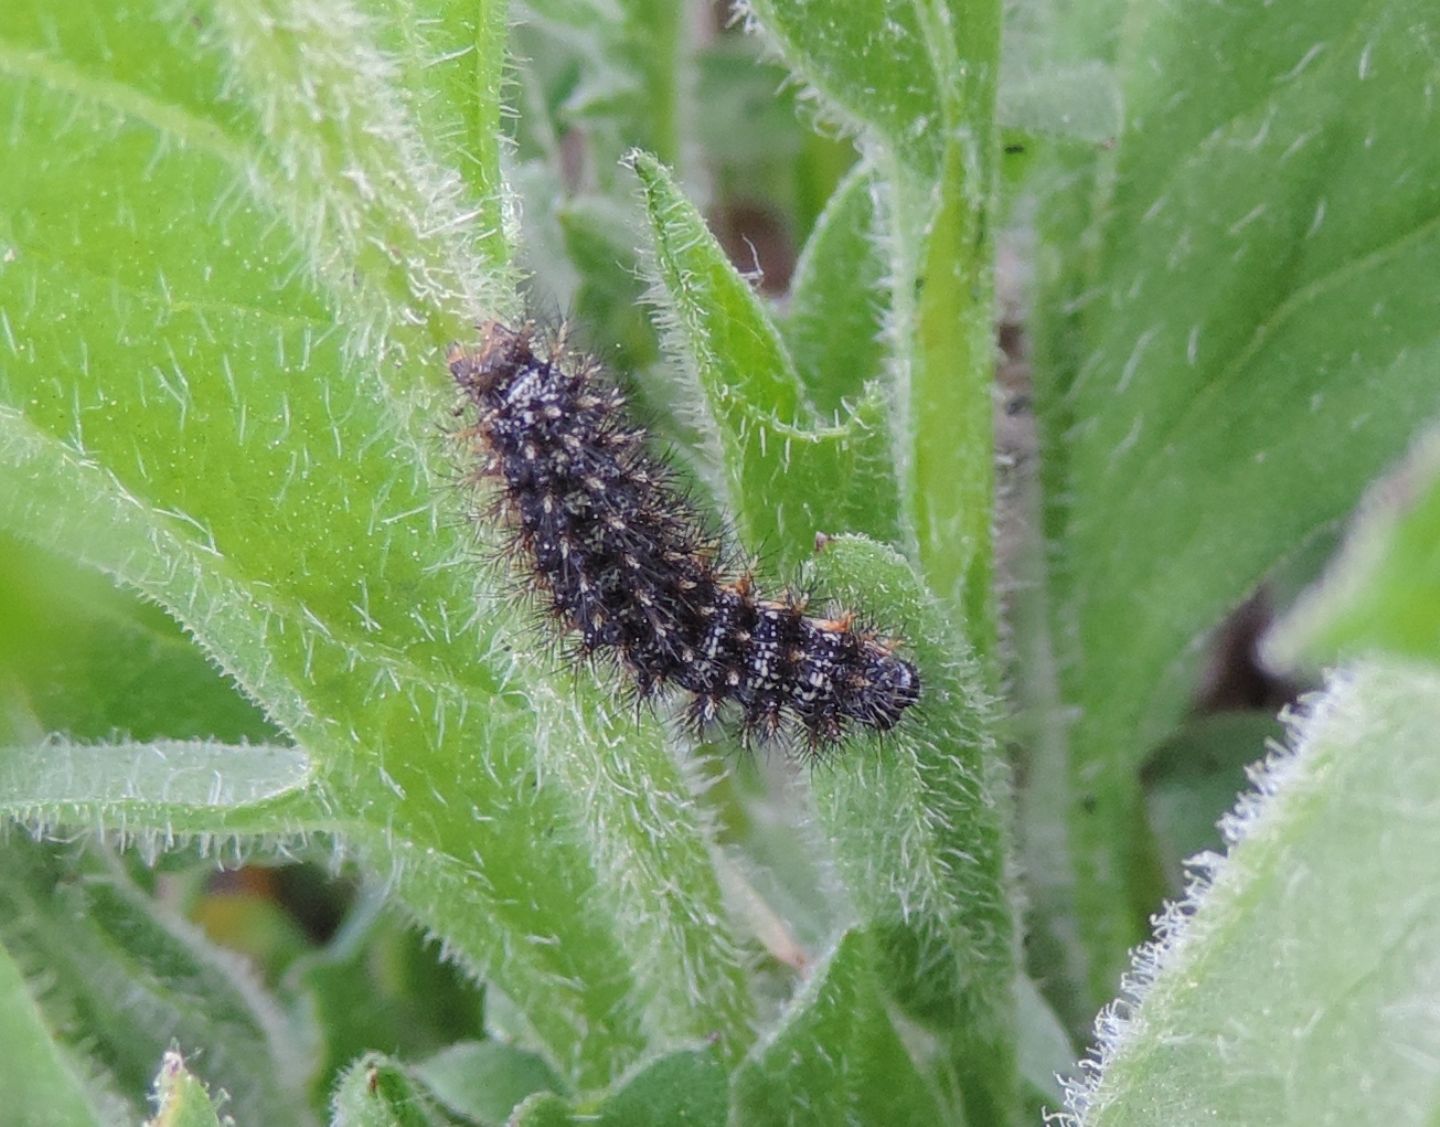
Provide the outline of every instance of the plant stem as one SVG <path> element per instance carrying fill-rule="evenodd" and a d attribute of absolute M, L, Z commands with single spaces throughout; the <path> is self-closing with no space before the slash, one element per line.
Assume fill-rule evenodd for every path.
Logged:
<path fill-rule="evenodd" d="M 1000 7 L 993 2 L 964 5 L 960 29 L 951 25 L 957 14 L 930 4 L 919 7 L 938 68 L 949 80 L 943 84 L 945 144 L 938 185 L 921 182 L 909 169 L 907 192 L 927 213 L 923 229 L 910 231 L 921 242 L 914 261 L 915 325 L 907 408 L 912 435 L 908 490 L 921 563 L 932 588 L 958 616 L 979 653 L 992 660 L 997 635 L 995 602 L 992 587 L 994 460 L 992 384 L 994 368 L 993 210 L 998 146 L 995 107 L 1000 37 Z M 956 51 L 940 51 L 959 31 L 961 40 Z"/>

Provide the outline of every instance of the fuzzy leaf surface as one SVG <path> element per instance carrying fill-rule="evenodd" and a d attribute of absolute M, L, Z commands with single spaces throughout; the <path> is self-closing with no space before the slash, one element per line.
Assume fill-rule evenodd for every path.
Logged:
<path fill-rule="evenodd" d="M 448 406 L 438 350 L 481 313 L 512 309 L 502 265 L 474 230 L 474 180 L 435 162 L 400 84 L 405 68 L 377 47 L 378 26 L 346 0 L 313 5 L 216 1 L 205 20 L 175 21 L 144 5 L 6 6 L 0 17 L 0 99 L 13 108 L 5 155 L 28 173 L 0 182 L 0 527 L 104 572 L 164 606 L 309 758 L 315 784 L 351 846 L 389 875 L 402 902 L 475 973 L 491 976 L 534 1022 L 535 1039 L 567 1076 L 600 1085 L 647 1045 L 714 1034 L 737 1053 L 750 1007 L 692 800 L 655 724 L 618 718 L 593 680 L 576 689 L 506 599 L 475 599 L 475 570 L 442 434 Z M 498 59 L 504 44 L 493 35 L 475 48 Z"/>
<path fill-rule="evenodd" d="M 1276 756 L 1260 780 L 1261 795 L 1246 799 L 1228 825 L 1234 844 L 1185 912 L 1173 911 L 1140 965 L 1149 982 L 1127 1020 L 1102 1021 L 1105 1058 L 1095 1086 L 1079 1094 L 1086 1127 L 1209 1122 L 1339 1124 L 1370 1123 L 1427 1124 L 1440 1112 L 1440 899 L 1431 862 L 1440 850 L 1440 760 L 1434 753 L 1434 734 L 1440 722 L 1440 680 L 1433 668 L 1374 662 L 1341 673 L 1296 728 L 1293 751 Z"/>
<path fill-rule="evenodd" d="M 904 1127 L 949 1122 L 932 1090 L 916 1068 L 896 1032 L 884 1002 L 884 992 L 876 973 L 874 949 L 863 932 L 847 931 L 791 1002 L 777 1029 L 756 1046 L 735 1077 L 735 1108 L 740 1121 L 765 1127 L 819 1123 L 884 1123 Z"/>
<path fill-rule="evenodd" d="M 1127 118 L 1115 146 L 1065 174 L 1084 205 L 1061 194 L 1050 212 L 1057 283 L 1042 299 L 1057 310 L 1037 373 L 1050 509 L 1047 523 L 1059 559 L 1056 625 L 1066 702 L 1074 711 L 1067 815 L 1074 902 L 1089 959 L 1088 986 L 1107 995 L 1152 903 L 1137 832 L 1141 822 L 1136 770 L 1144 753 L 1178 717 L 1184 689 L 1172 678 L 1186 649 L 1311 534 L 1346 513 L 1369 480 L 1404 447 L 1419 421 L 1440 409 L 1440 224 L 1440 148 L 1414 143 L 1440 130 L 1434 84 L 1428 5 L 1409 0 L 1387 6 L 1230 7 L 1130 5 L 1116 63 Z"/>
<path fill-rule="evenodd" d="M 67 1125 L 102 1125 L 115 1108 L 102 1108 L 88 1082 L 89 1062 L 57 1038 L 51 1022 L 32 994 L 19 964 L 0 946 L 0 1036 L 8 1050 L 0 1056 L 0 1078 L 5 1084 L 7 1113 L 22 1122 L 55 1122 Z"/>
<path fill-rule="evenodd" d="M 815 773 L 812 784 L 816 813 L 860 920 L 876 946 L 883 985 L 907 1013 L 951 1040 L 965 1076 L 967 1105 L 980 1108 L 998 1124 L 1013 1114 L 1015 1095 L 1014 1024 L 1015 923 L 1005 875 L 1005 774 L 994 732 L 994 705 L 973 655 L 948 644 L 943 615 L 918 584 L 912 569 L 890 550 L 858 537 L 833 538 L 814 564 L 818 588 L 843 600 L 864 587 L 870 612 L 900 637 L 921 671 L 923 699 L 892 732 L 870 743 L 862 741 Z"/>
<path fill-rule="evenodd" d="M 378 1053 L 368 1053 L 355 1062 L 338 1081 L 332 1102 L 331 1127 L 442 1127 L 449 1120 L 432 1106 L 423 1089 L 401 1064 Z"/>
<path fill-rule="evenodd" d="M 178 1052 L 167 1051 L 156 1079 L 155 1096 L 158 1106 L 155 1117 L 148 1121 L 147 1127 L 222 1127 L 213 1102 L 203 1083 L 191 1073 Z"/>
<path fill-rule="evenodd" d="M 67 856 L 67 847 L 39 845 L 13 833 L 4 846 L 4 879 L 0 886 L 0 940 L 15 959 L 48 982 L 39 1001 L 49 1020 L 71 1044 L 84 1046 L 87 1059 L 139 1108 L 154 1076 L 155 1064 L 174 1042 L 186 1053 L 203 1052 L 205 1080 L 229 1092 L 236 1112 L 247 1119 L 278 1124 L 309 1124 L 298 1073 L 304 1062 L 295 1035 L 231 957 L 222 955 L 184 923 L 158 907 L 126 878 L 117 863 L 101 854 Z"/>
<path fill-rule="evenodd" d="M 283 746 L 218 744 L 174 741 L 99 745 L 82 745 L 52 741 L 30 746 L 0 747 L 0 814 L 38 826 L 70 825 L 125 826 L 129 831 L 179 834 L 241 832 L 292 833 L 330 828 L 322 809 L 305 790 L 310 765 L 303 751 Z"/>
<path fill-rule="evenodd" d="M 638 152 L 631 159 L 641 184 L 655 248 L 656 266 L 681 350 L 693 358 L 699 383 L 719 433 L 731 504 L 745 545 L 773 554 L 780 565 L 794 565 L 811 552 L 816 531 L 858 531 L 891 541 L 898 536 L 896 489 L 889 447 L 886 401 L 878 388 L 869 389 L 832 425 L 819 421 L 777 327 L 746 280 L 737 273 L 697 212 L 657 160 Z"/>
<path fill-rule="evenodd" d="M 886 2 L 842 8 L 790 0 L 755 0 L 749 8 L 788 66 L 819 93 L 824 108 L 854 129 L 879 170 L 877 197 L 884 220 L 876 234 L 886 253 L 887 323 L 895 411 L 893 459 L 900 470 L 903 523 L 928 584 L 966 625 L 974 645 L 988 658 L 995 639 L 990 527 L 993 489 L 993 284 L 994 172 L 998 142 L 995 108 L 999 66 L 1001 6 L 984 0 Z"/>
<path fill-rule="evenodd" d="M 839 6 L 807 3 L 802 0 L 750 0 L 749 7 L 776 45 L 787 65 L 823 96 L 826 107 L 853 130 L 868 128 L 880 133 L 921 170 L 934 175 L 944 146 L 942 105 L 945 75 L 937 72 L 935 49 L 926 22 L 933 4 L 894 0 Z"/>

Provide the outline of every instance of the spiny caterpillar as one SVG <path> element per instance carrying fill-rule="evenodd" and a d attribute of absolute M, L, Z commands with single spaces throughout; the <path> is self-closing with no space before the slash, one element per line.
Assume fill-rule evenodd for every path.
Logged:
<path fill-rule="evenodd" d="M 628 417 L 624 396 L 593 360 L 543 341 L 532 324 L 513 329 L 492 321 L 482 325 L 478 350 L 452 346 L 447 363 L 465 400 L 457 412 L 468 417 L 459 437 L 473 458 L 472 481 L 495 483 L 493 517 L 505 534 L 508 554 L 533 585 L 545 611 L 573 635 L 579 655 L 612 658 L 627 671 L 641 700 L 673 685 L 688 693 L 687 720 L 701 730 L 732 706 L 746 736 L 766 740 L 794 731 L 813 755 L 835 746 L 850 725 L 889 730 L 919 697 L 917 668 L 894 653 L 894 644 L 858 626 L 853 613 L 826 619 L 805 616 L 802 601 L 789 593 L 774 601 L 759 597 L 749 577 L 729 565 L 730 552 L 680 487 L 671 466 L 648 451 L 646 434 Z"/>

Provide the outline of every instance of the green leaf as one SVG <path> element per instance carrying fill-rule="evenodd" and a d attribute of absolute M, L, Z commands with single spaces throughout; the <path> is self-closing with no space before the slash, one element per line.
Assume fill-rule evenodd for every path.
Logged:
<path fill-rule="evenodd" d="M 125 826 L 129 832 L 157 835 L 240 832 L 282 834 L 325 829 L 332 825 L 321 804 L 306 790 L 311 774 L 309 758 L 301 750 L 282 746 L 238 745 L 169 741 L 99 745 L 80 745 L 51 741 L 32 746 L 0 747 L 0 813 L 35 827 L 81 824 Z"/>
<path fill-rule="evenodd" d="M 221 1122 L 204 1084 L 189 1071 L 181 1054 L 172 1050 L 166 1052 L 155 1081 L 155 1091 L 157 1110 L 155 1117 L 147 1122 L 147 1127 L 220 1127 Z"/>
<path fill-rule="evenodd" d="M 1329 572 L 1266 640 L 1267 656 L 1279 665 L 1317 664 L 1372 652 L 1431 662 L 1440 661 L 1440 443 L 1433 432 L 1426 435 L 1399 473 L 1376 488 Z"/>
<path fill-rule="evenodd" d="M 544 1091 L 559 1092 L 562 1084 L 545 1062 L 533 1053 L 499 1041 L 455 1043 L 414 1067 L 415 1074 L 430 1090 L 438 1102 L 451 1112 L 481 1124 L 505 1124 L 517 1106 L 534 1093 Z"/>
<path fill-rule="evenodd" d="M 616 371 L 634 372 L 653 363 L 660 354 L 656 334 L 644 312 L 644 291 L 633 214 L 600 197 L 566 200 L 555 212 L 568 261 L 580 276 L 572 299 L 575 315 L 570 324 L 584 335 L 587 346 L 599 341 L 614 342 L 617 351 L 605 355 Z M 641 382 L 636 389 L 642 395 L 650 390 L 650 382 Z"/>
<path fill-rule="evenodd" d="M 897 449 L 904 525 L 915 541 L 916 555 L 930 588 L 964 621 L 981 656 L 990 658 L 997 634 L 992 575 L 994 325 L 993 321 L 993 236 L 996 223 L 994 173 L 998 147 L 995 107 L 999 62 L 1000 6 L 987 0 L 912 3 L 893 0 L 841 9 L 791 0 L 752 0 L 751 9 L 787 64 L 818 91 L 827 108 L 857 129 L 880 174 L 889 295 L 889 337 L 895 344 Z"/>
<path fill-rule="evenodd" d="M 1247 767 L 1261 758 L 1268 745 L 1284 735 L 1283 723 L 1270 712 L 1257 710 L 1219 713 L 1195 719 L 1157 749 L 1143 769 L 1148 826 L 1154 836 L 1155 848 L 1172 894 L 1181 894 L 1185 886 L 1184 862 L 1198 853 L 1217 850 L 1222 845 L 1218 823 L 1248 785 Z"/>
<path fill-rule="evenodd" d="M 763 1127 L 788 1124 L 867 1123 L 922 1127 L 952 1121 L 930 1084 L 917 1069 L 891 1022 L 877 970 L 875 947 L 862 932 L 848 931 L 812 972 L 783 1015 L 778 1027 L 758 1043 L 735 1076 L 735 1106 L 739 1121 Z"/>
<path fill-rule="evenodd" d="M 570 1104 L 560 1097 L 548 1092 L 539 1092 L 530 1097 L 516 1109 L 506 1127 L 572 1127 L 576 1121 L 571 1112 Z"/>
<path fill-rule="evenodd" d="M 439 434 L 447 417 L 438 345 L 460 334 L 479 312 L 502 313 L 515 302 L 502 269 L 468 234 L 473 208 L 455 174 L 432 162 L 373 24 L 343 0 L 295 6 L 222 3 L 202 26 L 107 4 L 42 16 L 27 2 L 0 12 L 4 93 L 18 108 L 5 142 L 27 175 L 0 182 L 1 343 L 17 342 L 0 368 L 0 526 L 106 572 L 166 607 L 306 754 L 326 811 L 350 844 L 473 974 L 492 977 L 532 1022 L 535 1041 L 569 1078 L 602 1085 L 647 1047 L 718 1033 L 732 1055 L 748 1040 L 750 1002 L 691 795 L 655 724 L 618 717 L 606 693 L 554 670 L 512 601 L 487 596 L 476 615 L 472 553 Z"/>
<path fill-rule="evenodd" d="M 5 1086 L 6 1114 L 18 1122 L 47 1123 L 100 1126 L 110 1120 L 117 1109 L 103 1106 L 87 1081 L 88 1063 L 56 1037 L 54 1029 L 29 989 L 22 971 L 10 955 L 0 946 L 0 1038 L 7 1050 L 0 1054 L 0 1082 Z"/>
<path fill-rule="evenodd" d="M 163 611 L 108 583 L 101 575 L 0 533 L 0 679 L 9 683 L 10 738 L 16 740 L 45 732 L 63 732 L 73 740 L 112 740 L 118 732 L 132 740 L 209 738 L 226 742 L 277 742 L 279 734 L 256 707 L 237 692 Z"/>
<path fill-rule="evenodd" d="M 812 404 L 821 415 L 844 412 L 846 403 L 865 394 L 866 385 L 885 376 L 887 354 L 883 339 L 888 296 L 883 287 L 887 262 L 881 246 L 874 199 L 876 188 L 873 170 L 862 164 L 853 168 L 826 205 L 796 265 L 789 302 L 789 314 L 783 326 L 785 340 Z"/>
<path fill-rule="evenodd" d="M 153 1079 L 155 1063 L 174 1042 L 188 1055 L 203 1053 L 205 1079 L 229 1094 L 234 1109 L 244 1120 L 277 1124 L 307 1123 L 300 1073 L 306 1065 L 292 1029 L 284 1025 L 273 1005 L 238 967 L 132 885 L 117 864 L 100 854 L 77 854 L 68 862 L 63 848 L 42 846 L 12 833 L 5 845 L 0 894 L 0 940 L 13 957 L 47 983 L 39 1001 L 50 1023 L 73 1045 L 83 1045 L 93 1067 L 103 1069 L 114 1087 L 139 1106 Z"/>
<path fill-rule="evenodd" d="M 1434 734 L 1440 722 L 1440 680 L 1432 670 L 1376 662 L 1340 674 L 1296 729 L 1295 751 L 1274 756 L 1259 784 L 1261 795 L 1244 800 L 1228 826 L 1234 844 L 1189 903 L 1168 913 L 1157 942 L 1136 962 L 1143 986 L 1139 1003 L 1101 1023 L 1103 1054 L 1098 1075 L 1074 1095 L 1086 1127 L 1210 1122 L 1336 1124 L 1433 1122 L 1440 1109 L 1440 1032 L 1433 1017 L 1440 1002 L 1440 888 L 1433 879 L 1433 859 L 1440 851 L 1440 823 L 1433 815 L 1440 789 L 1440 759 L 1434 755 Z"/>
<path fill-rule="evenodd" d="M 1028 1108 L 1039 1119 L 1046 1110 L 1055 1108 L 1063 1102 L 1063 1091 L 1060 1078 L 1071 1073 L 1076 1056 L 1074 1048 L 1057 1015 L 1044 998 L 1035 983 L 1023 973 L 1016 980 L 1017 1061 L 1019 1073 L 1025 1085 Z"/>
<path fill-rule="evenodd" d="M 624 47 L 618 57 L 627 72 L 638 77 L 638 104 L 643 113 L 644 131 L 628 133 L 628 144 L 643 146 L 671 164 L 682 157 L 681 118 L 687 109 L 682 100 L 683 83 L 678 71 L 684 47 L 685 9 L 669 0 L 617 0 L 624 15 Z"/>
<path fill-rule="evenodd" d="M 1109 143 L 1119 134 L 1123 123 L 1123 112 L 1117 80 L 1112 68 L 1097 60 L 1056 65 L 1052 63 L 1036 64 L 1030 70 L 1007 59 L 998 92 L 997 114 L 1002 125 L 1023 134 L 1069 139 L 1096 144 Z"/>
<path fill-rule="evenodd" d="M 671 164 L 681 158 L 681 124 L 689 110 L 686 88 L 679 70 L 685 48 L 683 8 L 666 0 L 538 0 L 530 6 L 556 35 L 545 44 L 545 55 L 575 56 L 563 104 L 557 108 L 557 128 L 580 123 L 587 133 L 598 175 L 607 179 L 624 151 L 639 145 Z"/>
<path fill-rule="evenodd" d="M 594 1123 L 603 1127 L 669 1127 L 673 1124 L 697 1127 L 722 1127 L 727 1123 L 728 1089 L 726 1071 L 711 1048 L 672 1052 L 644 1063 L 620 1080 L 606 1093 L 569 1102 L 544 1091 L 533 1095 L 517 1108 L 510 1120 L 511 1127 L 568 1127 Z"/>
<path fill-rule="evenodd" d="M 430 1104 L 422 1089 L 402 1066 L 379 1053 L 369 1053 L 359 1058 L 339 1080 L 332 1102 L 331 1127 L 441 1127 L 449 1121 Z"/>
<path fill-rule="evenodd" d="M 510 259 L 504 213 L 500 155 L 504 135 L 501 129 L 508 0 L 371 0 L 380 45 L 390 54 L 399 72 L 394 88 L 403 95 L 429 150 L 459 173 L 477 207 L 464 225 L 464 234 L 475 239 L 486 260 L 498 266 Z"/>
<path fill-rule="evenodd" d="M 285 978 L 286 989 L 302 996 L 314 1011 L 322 1057 L 312 1075 L 312 1091 L 323 1103 L 343 1070 L 368 1049 L 382 1048 L 410 1061 L 459 1038 L 472 1038 L 482 1035 L 485 1003 L 481 987 L 466 981 L 458 967 L 439 960 L 441 953 L 392 909 L 387 909 L 380 888 L 365 888 L 334 938 L 323 948 L 297 960 Z M 443 1103 L 445 1092 L 436 1091 Z"/>
<path fill-rule="evenodd" d="M 419 359 L 462 333 L 467 316 L 515 307 L 496 228 L 476 233 L 474 207 L 454 170 L 430 160 L 423 133 L 400 96 L 405 70 L 376 46 L 377 27 L 345 0 L 314 4 L 215 0 L 214 16 L 232 74 L 259 118 L 267 142 L 258 155 L 259 171 L 279 180 L 268 185 L 297 235 L 306 240 L 313 270 L 369 332 L 391 332 L 387 343 Z M 504 18 L 484 25 L 488 41 L 477 43 L 492 94 L 497 84 Z M 488 168 L 485 187 L 498 188 L 498 168 Z"/>
<path fill-rule="evenodd" d="M 915 280 L 916 300 L 899 303 L 899 317 L 908 330 L 908 417 L 913 430 L 906 490 L 926 581 L 966 625 L 976 648 L 987 658 L 994 649 L 997 626 L 993 585 L 994 429 L 993 383 L 994 379 L 993 272 L 989 227 L 993 193 L 988 170 L 993 157 L 994 138 L 979 152 L 957 141 L 946 146 L 936 188 L 924 187 L 917 199 L 900 204 L 903 251 Z"/>
<path fill-rule="evenodd" d="M 1007 797 L 1003 761 L 994 735 L 994 704 L 972 653 L 956 645 L 942 613 L 922 592 L 911 569 L 891 551 L 856 537 L 831 540 L 814 565 L 819 588 L 843 600 L 853 599 L 898 636 L 922 673 L 922 700 L 890 735 L 854 746 L 817 768 L 811 781 L 817 816 L 859 918 L 880 953 L 878 969 L 886 988 L 906 1011 L 948 1040 L 977 1122 L 1009 1122 L 1016 1112 L 1014 1041 L 1015 919 L 1005 873 L 1006 841 L 1002 809 Z"/>
<path fill-rule="evenodd" d="M 785 201 L 789 174 L 805 172 L 794 164 L 805 161 L 807 147 L 814 134 L 801 119 L 793 84 L 787 84 L 788 72 L 766 56 L 758 38 L 736 33 L 723 33 L 703 45 L 690 63 L 695 104 L 704 110 L 691 125 L 694 140 L 708 163 L 720 169 L 724 195 L 730 198 L 759 198 L 772 207 Z M 761 178 L 739 185 L 731 178 L 748 173 Z"/>
<path fill-rule="evenodd" d="M 938 74 L 930 23 L 935 17 L 933 5 L 894 0 L 837 6 L 809 4 L 799 0 L 749 0 L 749 7 L 789 68 L 823 96 L 825 108 L 854 131 L 869 129 L 884 137 L 905 160 L 931 175 L 938 169 L 945 142 L 942 109 L 949 66 Z M 948 64 L 948 51 L 940 56 Z"/>
<path fill-rule="evenodd" d="M 1410 0 L 1381 8 L 1132 6 L 1117 63 L 1127 121 L 1115 147 L 1062 170 L 1080 201 L 1060 193 L 1048 208 L 1049 262 L 1069 262 L 1039 303 L 1053 311 L 1036 374 L 1051 509 L 1046 517 L 1056 559 L 1056 622 L 1066 703 L 1072 710 L 1068 855 L 1052 859 L 1074 873 L 1073 904 L 1045 910 L 1048 916 L 1079 915 L 1092 995 L 1108 994 L 1150 908 L 1136 767 L 1183 708 L 1184 687 L 1169 678 L 1188 647 L 1309 536 L 1349 511 L 1363 487 L 1405 444 L 1419 421 L 1440 408 L 1436 295 L 1440 290 L 1440 156 L 1413 139 L 1431 133 L 1432 54 L 1414 29 L 1429 17 L 1427 4 Z"/>
<path fill-rule="evenodd" d="M 756 294 L 731 265 L 698 214 L 657 161 L 641 152 L 630 158 L 641 182 L 655 246 L 657 269 L 675 329 L 676 350 L 691 359 L 720 438 L 731 503 L 743 543 L 772 553 L 781 567 L 796 564 L 810 553 L 817 531 L 858 531 L 891 541 L 898 537 L 897 508 L 884 395 L 874 386 L 834 425 L 819 424 L 779 333 Z"/>
<path fill-rule="evenodd" d="M 727 1123 L 728 1087 L 725 1070 L 713 1050 L 707 1048 L 671 1053 L 645 1064 L 620 1083 L 598 1109 L 598 1122 L 605 1127 L 668 1127 L 681 1124 L 696 1127 L 723 1127 Z"/>

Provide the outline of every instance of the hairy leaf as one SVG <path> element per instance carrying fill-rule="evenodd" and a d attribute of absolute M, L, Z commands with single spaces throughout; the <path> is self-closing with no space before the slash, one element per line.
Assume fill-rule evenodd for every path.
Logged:
<path fill-rule="evenodd" d="M 891 1022 L 875 967 L 876 952 L 864 932 L 846 932 L 790 1004 L 777 1029 L 758 1043 L 735 1077 L 735 1107 L 743 1122 L 759 1125 L 798 1125 L 816 1123 L 881 1123 L 919 1127 L 948 1121 L 936 1092 L 917 1069 Z"/>
<path fill-rule="evenodd" d="M 36 827 L 88 825 L 121 828 L 138 835 L 253 833 L 289 834 L 334 828 L 318 796 L 305 790 L 311 772 L 308 758 L 300 749 L 269 745 L 223 745 L 200 742 L 173 742 L 83 745 L 49 741 L 32 746 L 0 747 L 0 814 Z"/>
<path fill-rule="evenodd" d="M 894 460 L 900 470 L 902 515 L 926 581 L 966 626 L 981 655 L 988 659 L 995 639 L 991 531 L 993 456 L 991 387 L 994 373 L 993 284 L 994 173 L 998 136 L 994 116 L 999 64 L 1000 6 L 987 0 L 891 2 L 840 7 L 787 0 L 754 0 L 748 7 L 789 67 L 816 90 L 826 110 L 857 131 L 875 163 L 883 223 L 878 234 L 887 253 L 889 340 L 893 342 Z"/>
<path fill-rule="evenodd" d="M 641 182 L 655 245 L 656 266 L 681 350 L 693 358 L 700 386 L 719 431 L 732 506 L 746 546 L 772 551 L 781 565 L 794 564 L 810 553 L 817 531 L 860 531 L 891 541 L 897 536 L 895 482 L 891 469 L 885 397 L 872 387 L 834 424 L 823 424 L 816 416 L 777 328 L 753 291 L 725 257 L 697 213 L 658 162 L 642 153 L 631 158 Z"/>
<path fill-rule="evenodd" d="M 933 178 L 944 147 L 942 104 L 946 74 L 938 73 L 926 19 L 934 5 L 895 0 L 839 7 L 792 0 L 749 0 L 749 9 L 775 43 L 788 66 L 824 96 L 825 108 L 854 129 L 870 128 L 886 137 L 907 159 Z"/>
<path fill-rule="evenodd" d="M 972 654 L 945 644 L 941 612 L 921 592 L 909 567 L 890 551 L 857 538 L 838 538 L 827 545 L 814 567 L 823 589 L 843 597 L 862 582 L 871 595 L 871 612 L 899 635 L 921 670 L 923 699 L 892 733 L 853 749 L 815 773 L 812 782 L 818 819 L 833 851 L 853 905 L 878 951 L 881 982 L 907 1012 L 952 1041 L 969 1103 L 999 1123 L 1012 1114 L 1015 1097 L 1014 1023 L 1015 925 L 1005 872 L 1005 832 L 1001 810 L 1007 795 L 1003 765 L 994 734 L 993 702 Z"/>
<path fill-rule="evenodd" d="M 57 1037 L 53 1027 L 28 986 L 22 970 L 7 952 L 0 946 L 0 1036 L 8 1050 L 0 1056 L 0 1078 L 5 1084 L 7 1114 L 22 1122 L 59 1122 L 69 1125 L 104 1124 L 116 1113 L 134 1112 L 117 1101 L 109 1105 L 88 1081 L 89 1061 Z"/>
<path fill-rule="evenodd" d="M 1066 819 L 1073 887 L 1041 910 L 1047 918 L 1079 913 L 1093 994 L 1108 993 L 1152 903 L 1135 771 L 1149 746 L 1174 722 L 1184 699 L 1174 673 L 1187 648 L 1305 539 L 1349 510 L 1366 482 L 1402 448 L 1420 419 L 1440 408 L 1437 296 L 1440 292 L 1440 156 L 1413 138 L 1434 133 L 1433 67 L 1424 2 L 1410 0 L 1382 7 L 1131 6 L 1116 62 L 1127 117 L 1116 145 L 1081 162 L 1065 157 L 1065 188 L 1046 207 L 1049 267 L 1037 387 L 1044 437 L 1063 687 L 1073 715 Z"/>
<path fill-rule="evenodd" d="M 156 1115 L 148 1122 L 147 1127 L 222 1127 L 214 1104 L 203 1083 L 189 1071 L 181 1054 L 172 1050 L 165 1053 L 155 1084 Z"/>
<path fill-rule="evenodd" d="M 186 1053 L 204 1052 L 204 1079 L 229 1093 L 235 1112 L 246 1119 L 278 1124 L 310 1123 L 300 1083 L 304 1063 L 296 1035 L 238 966 L 137 889 L 104 854 L 67 854 L 64 847 L 38 845 L 13 834 L 4 846 L 4 878 L 0 888 L 0 944 L 47 983 L 38 999 L 50 1023 L 107 1075 L 113 1087 L 139 1105 L 154 1075 L 155 1063 L 174 1042 Z"/>
<path fill-rule="evenodd" d="M 1341 674 L 1296 729 L 1295 750 L 1274 756 L 1258 780 L 1260 794 L 1245 800 L 1227 826 L 1234 844 L 1186 905 L 1169 912 L 1159 939 L 1137 961 L 1139 1001 L 1102 1020 L 1100 1069 L 1072 1097 L 1085 1125 L 1218 1122 L 1335 1124 L 1433 1122 L 1440 1107 L 1440 960 L 1440 899 L 1430 863 L 1440 849 L 1440 824 L 1432 814 L 1440 793 L 1440 760 L 1432 753 L 1440 711 L 1440 680 L 1433 671 L 1372 662 Z"/>
<path fill-rule="evenodd" d="M 338 1082 L 332 1102 L 331 1127 L 440 1127 L 448 1121 L 430 1102 L 423 1089 L 400 1064 L 378 1053 L 369 1053 L 357 1060 Z"/>
<path fill-rule="evenodd" d="M 645 1045 L 719 1034 L 738 1054 L 750 1007 L 692 798 L 655 725 L 618 716 L 597 688 L 555 670 L 492 577 L 477 615 L 471 555 L 441 431 L 446 419 L 438 348 L 480 314 L 514 308 L 500 263 L 467 235 L 476 207 L 455 173 L 434 162 L 399 85 L 402 67 L 376 47 L 377 26 L 345 0 L 315 5 L 221 3 L 195 24 L 104 4 L 41 17 L 26 3 L 0 13 L 3 96 L 15 109 L 4 143 L 28 175 L 0 183 L 0 304 L 6 311 L 0 334 L 0 527 L 111 574 L 167 608 L 305 753 L 326 810 L 408 906 L 472 971 L 493 977 L 532 1020 L 536 1040 L 569 1076 L 603 1084 Z M 476 47 L 498 58 L 495 38 Z"/>

